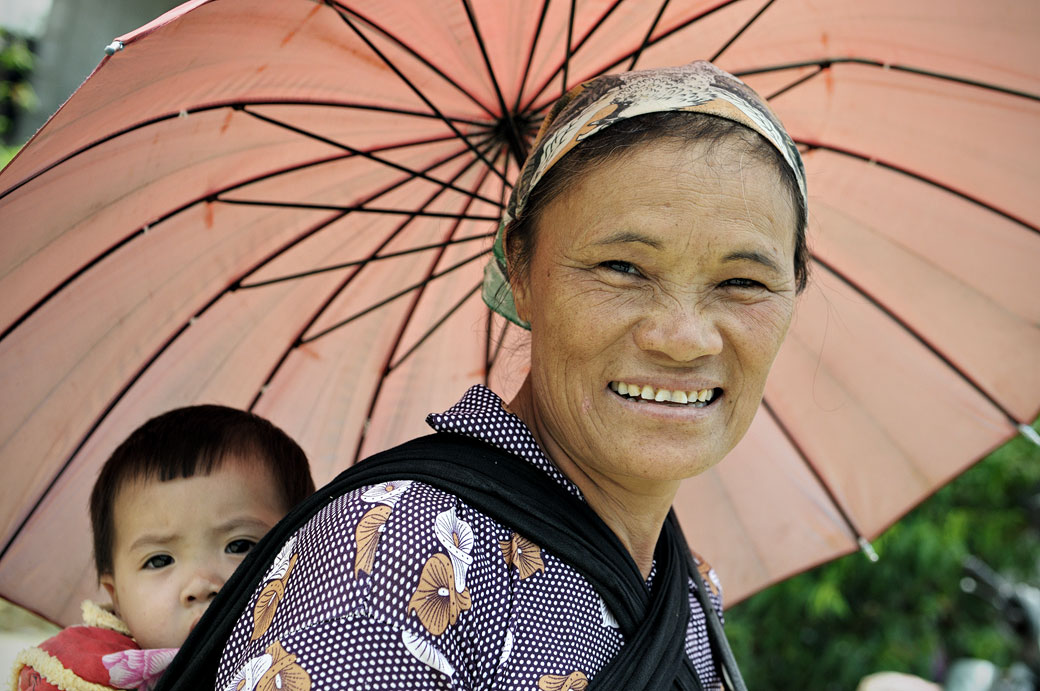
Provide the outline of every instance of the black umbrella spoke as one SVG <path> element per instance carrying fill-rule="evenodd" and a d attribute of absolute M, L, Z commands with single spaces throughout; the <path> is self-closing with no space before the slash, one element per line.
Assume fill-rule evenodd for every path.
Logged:
<path fill-rule="evenodd" d="M 446 186 L 455 191 L 465 194 L 470 194 L 463 190 L 421 171 L 417 171 L 404 165 L 379 156 L 374 153 L 348 145 L 270 117 L 243 108 L 244 112 L 260 120 L 323 143 L 339 148 L 352 154 L 366 158 L 372 161 L 409 174 L 413 177 L 418 177 L 439 185 Z M 480 198 L 494 206 L 497 202 L 488 198 Z M 478 134 L 486 135 L 485 131 Z"/>
<path fill-rule="evenodd" d="M 338 0 L 326 0 L 326 2 L 345 19 L 344 13 L 349 13 L 369 26 L 405 51 L 459 92 L 491 117 L 495 117 L 493 113 L 476 97 L 444 71 L 401 38 L 378 24 L 370 18 L 362 14 L 355 8 L 346 6 Z M 371 46 L 368 40 L 362 36 L 363 40 Z M 380 57 L 386 60 L 380 52 Z M 356 27 L 350 26 L 356 31 Z"/>
<path fill-rule="evenodd" d="M 826 68 L 822 66 L 817 66 L 817 69 L 802 76 L 784 86 L 765 97 L 767 101 L 772 100 L 806 82 L 824 72 Z"/>
<path fill-rule="evenodd" d="M 835 493 L 830 484 L 822 474 L 810 456 L 796 439 L 788 427 L 770 404 L 765 396 L 760 404 L 777 426 L 789 444 L 796 452 L 806 468 L 810 472 L 829 499 L 831 504 L 843 520 L 849 530 L 855 538 L 858 545 L 869 555 L 874 553 L 871 547 L 868 552 L 869 544 L 841 503 L 837 498 Z M 876 556 L 871 559 L 876 562 Z"/>
<path fill-rule="evenodd" d="M 904 72 L 984 89 L 1040 102 L 1040 95 L 1000 85 L 906 65 L 895 64 L 868 58 L 832 57 L 745 69 L 733 72 L 734 76 L 741 77 L 813 66 L 825 69 L 837 64 L 853 64 L 900 72 Z"/>
<path fill-rule="evenodd" d="M 509 184 L 502 172 L 492 166 L 478 149 L 469 142 L 450 119 L 446 117 L 406 75 L 383 54 L 367 36 L 351 21 L 346 12 L 337 5 L 333 7 L 341 18 L 366 44 L 432 111 L 438 115 L 449 128 L 463 141 L 468 145 L 476 156 L 506 184 Z"/>
<path fill-rule="evenodd" d="M 899 326 L 925 348 L 983 397 L 998 411 L 1003 415 L 1016 427 L 1021 423 L 1029 424 L 1031 420 L 1019 420 L 1001 404 L 997 401 L 968 373 L 955 364 L 921 333 L 863 286 L 856 282 L 853 278 L 817 256 L 813 256 L 813 261 L 857 293 Z"/>
<path fill-rule="evenodd" d="M 724 0 L 716 5 L 705 10 L 646 42 L 646 44 L 638 47 L 620 56 L 612 62 L 587 75 L 583 80 L 589 79 L 600 74 L 606 73 L 618 67 L 627 60 L 629 60 L 635 55 L 677 33 L 718 11 L 742 0 Z M 529 108 L 533 104 L 536 98 L 532 98 L 528 104 Z"/>
<path fill-rule="evenodd" d="M 184 116 L 227 108 L 240 110 L 247 106 L 286 105 L 324 107 L 338 107 L 348 109 L 370 110 L 442 120 L 436 114 L 397 108 L 338 102 L 295 101 L 291 100 L 257 100 L 228 103 L 216 103 L 151 118 L 111 133 L 79 147 L 0 192 L 0 200 L 21 187 L 58 166 L 105 143 L 147 127 Z M 487 127 L 487 123 L 455 117 L 452 121 L 464 124 Z M 457 138 L 455 135 L 427 141 L 440 141 Z"/>
<path fill-rule="evenodd" d="M 651 38 L 668 6 L 670 0 L 664 0 L 660 6 L 658 11 L 639 46 L 633 55 L 629 64 L 626 70 L 631 70 L 635 69 L 636 64 L 642 53 L 649 44 Z"/>
<path fill-rule="evenodd" d="M 493 353 L 490 353 L 487 359 L 487 366 L 485 376 L 489 376 L 490 370 L 494 366 L 503 347 L 507 331 L 510 326 L 511 322 L 503 317 L 503 324 L 498 336 Z M 490 334 L 492 325 L 490 311 L 489 314 L 488 333 Z"/>
<path fill-rule="evenodd" d="M 278 283 L 291 281 L 316 275 L 362 265 L 430 250 L 444 248 L 451 245 L 481 240 L 487 240 L 494 237 L 494 232 L 489 232 L 452 239 L 441 242 L 423 245 L 395 252 L 379 254 L 362 259 L 328 266 L 251 283 L 243 283 L 238 286 L 239 289 L 246 289 L 262 287 Z"/>
<path fill-rule="evenodd" d="M 480 49 L 487 72 L 494 89 L 501 113 L 500 122 L 504 123 L 505 127 L 502 133 L 509 142 L 510 146 L 518 160 L 524 160 L 527 154 L 525 143 L 519 131 L 514 115 L 507 106 L 487 51 L 485 42 L 478 25 L 469 0 L 462 0 L 472 31 Z"/>
<path fill-rule="evenodd" d="M 303 337 L 333 303 L 352 283 L 360 274 L 360 268 L 347 276 L 328 294 L 323 302 L 311 315 L 297 332 L 289 347 L 285 348 L 280 357 L 270 370 L 266 378 L 249 405 L 248 410 L 252 411 L 265 391 L 295 348 L 299 346 Z M 370 253 L 369 258 L 376 256 L 404 231 L 410 224 L 414 217 L 404 220 Z M 443 188 L 432 193 L 426 200 L 420 208 L 424 209 L 435 201 L 444 192 Z M 452 177 L 452 182 L 458 180 L 478 162 L 474 159 Z M 256 272 L 262 264 L 251 270 Z M 441 164 L 436 162 L 430 169 Z M 492 145 L 485 145 L 489 151 Z"/>
<path fill-rule="evenodd" d="M 404 221 L 374 250 L 366 258 L 335 267 L 328 267 L 263 281 L 246 284 L 238 284 L 238 288 L 252 288 L 295 279 L 341 268 L 348 268 L 353 265 L 363 264 L 378 259 L 401 255 L 421 250 L 417 248 L 380 256 L 379 252 L 393 239 L 408 226 L 416 216 L 409 214 L 408 218 Z M 295 240 L 244 274 L 243 278 L 255 272 L 314 233 L 314 231 Z M 366 204 L 406 184 L 411 179 L 402 179 L 370 195 L 361 201 Z M 459 170 L 454 173 L 449 182 L 455 183 L 478 162 L 472 158 Z M 452 156 L 433 163 L 424 170 L 428 171 L 437 168 L 466 153 L 465 149 Z M 430 195 L 420 207 L 423 211 L 444 192 L 443 186 Z M 330 218 L 322 227 L 329 225 L 347 215 L 345 211 Z M 492 145 L 484 145 L 489 151 Z M 481 236 L 470 236 L 474 238 Z"/>
<path fill-rule="evenodd" d="M 415 353 L 422 344 L 431 337 L 436 330 L 441 326 L 471 298 L 476 293 L 480 290 L 483 282 L 478 282 L 475 286 L 465 293 L 461 299 L 445 313 L 434 322 L 424 333 L 398 360 L 387 367 L 385 374 L 387 375 L 395 369 L 402 365 L 411 355 Z"/>
<path fill-rule="evenodd" d="M 499 220 L 497 216 L 473 215 L 448 212 L 422 211 L 382 207 L 371 207 L 363 205 L 344 205 L 266 200 L 233 199 L 217 197 L 211 201 L 228 204 L 251 206 L 261 206 L 277 208 L 291 208 L 313 210 L 321 210 L 363 213 L 416 216 L 422 217 L 445 218 L 494 222 Z"/>
<path fill-rule="evenodd" d="M 983 208 L 1040 235 L 1040 228 L 1027 221 L 967 193 L 950 186 L 940 181 L 902 167 L 893 163 L 884 161 L 839 147 L 807 140 L 795 139 L 796 144 L 807 146 L 809 151 L 816 149 L 827 151 L 865 162 L 869 165 L 875 165 L 902 174 L 940 189 Z"/>
<path fill-rule="evenodd" d="M 566 39 L 564 50 L 564 58 L 562 72 L 561 96 L 566 93 L 569 74 L 569 65 L 572 52 L 571 48 L 573 39 L 573 31 L 577 0 L 570 0 Z"/>
<path fill-rule="evenodd" d="M 767 0 L 763 6 L 721 47 L 716 52 L 708 61 L 713 63 L 765 12 L 775 0 Z"/>
<path fill-rule="evenodd" d="M 544 26 L 544 22 L 547 12 L 549 4 L 549 0 L 544 0 L 540 12 L 539 17 L 529 50 L 520 82 L 518 91 L 512 109 L 513 114 L 521 112 L 519 106 L 526 86 L 536 49 L 538 43 Z"/>
<path fill-rule="evenodd" d="M 572 21 L 569 21 L 568 32 L 567 49 L 564 58 L 560 63 L 542 82 L 535 90 L 525 103 L 519 112 L 526 112 L 532 109 L 533 105 L 545 92 L 559 74 L 563 71 L 563 93 L 567 87 L 569 64 L 571 56 L 577 53 L 589 39 L 606 21 L 624 0 L 615 0 L 594 23 L 576 45 L 571 46 L 571 38 L 570 34 Z M 573 19 L 574 4 L 576 0 L 572 0 L 571 12 Z"/>
<path fill-rule="evenodd" d="M 491 249 L 485 249 L 476 254 L 458 262 L 443 270 L 432 274 L 428 277 L 394 293 L 387 297 L 312 335 L 299 340 L 298 345 L 304 345 L 313 342 L 334 331 L 411 292 L 425 287 L 429 283 L 490 253 Z"/>

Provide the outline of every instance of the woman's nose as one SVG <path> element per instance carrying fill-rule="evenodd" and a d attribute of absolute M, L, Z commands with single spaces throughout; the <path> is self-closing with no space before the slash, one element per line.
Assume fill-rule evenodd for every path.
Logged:
<path fill-rule="evenodd" d="M 204 567 L 198 567 L 190 576 L 182 591 L 181 599 L 183 604 L 192 604 L 198 602 L 207 603 L 215 597 L 224 583 L 224 579 L 215 569 Z"/>
<path fill-rule="evenodd" d="M 723 339 L 715 319 L 707 310 L 698 307 L 671 302 L 656 309 L 637 325 L 635 333 L 636 344 L 642 351 L 659 353 L 676 362 L 690 362 L 704 356 L 717 354 L 721 352 L 723 345 Z"/>

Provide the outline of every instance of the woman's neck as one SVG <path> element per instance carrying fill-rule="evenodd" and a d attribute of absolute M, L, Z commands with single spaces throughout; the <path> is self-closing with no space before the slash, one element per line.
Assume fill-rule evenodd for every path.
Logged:
<path fill-rule="evenodd" d="M 576 458 L 546 430 L 535 408 L 528 378 L 514 399 L 507 405 L 507 410 L 521 419 L 529 428 L 542 449 L 561 472 L 580 489 L 588 504 L 617 536 L 633 558 L 644 579 L 648 578 L 652 567 L 655 548 L 664 522 L 680 482 L 660 482 L 628 477 L 614 477 L 596 471 L 593 465 Z"/>

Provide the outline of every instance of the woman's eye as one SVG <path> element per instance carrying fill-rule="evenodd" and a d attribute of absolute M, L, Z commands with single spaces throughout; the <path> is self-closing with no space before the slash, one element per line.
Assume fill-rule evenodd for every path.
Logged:
<path fill-rule="evenodd" d="M 163 554 L 165 555 L 158 555 L 151 557 L 144 563 L 143 568 L 146 569 L 160 569 L 172 564 L 173 560 L 172 556 Z"/>
<path fill-rule="evenodd" d="M 239 539 L 231 542 L 225 547 L 225 552 L 231 554 L 244 554 L 250 551 L 255 544 L 255 541 L 244 539 Z"/>
<path fill-rule="evenodd" d="M 763 284 L 757 281 L 751 279 L 741 278 L 734 278 L 724 281 L 721 285 L 726 287 L 749 288 L 764 288 Z"/>
<path fill-rule="evenodd" d="M 626 274 L 639 275 L 639 270 L 633 265 L 627 262 L 618 260 L 613 260 L 601 263 L 601 265 L 613 271 Z"/>

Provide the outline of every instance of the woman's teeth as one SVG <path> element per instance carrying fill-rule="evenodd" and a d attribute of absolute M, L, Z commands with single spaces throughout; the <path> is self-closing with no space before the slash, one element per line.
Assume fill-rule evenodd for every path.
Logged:
<path fill-rule="evenodd" d="M 716 392 L 714 388 L 688 391 L 679 390 L 675 391 L 664 389 L 656 389 L 648 385 L 629 384 L 624 382 L 612 381 L 609 386 L 615 392 L 623 396 L 645 400 L 693 405 L 697 407 L 703 407 L 714 398 Z"/>

